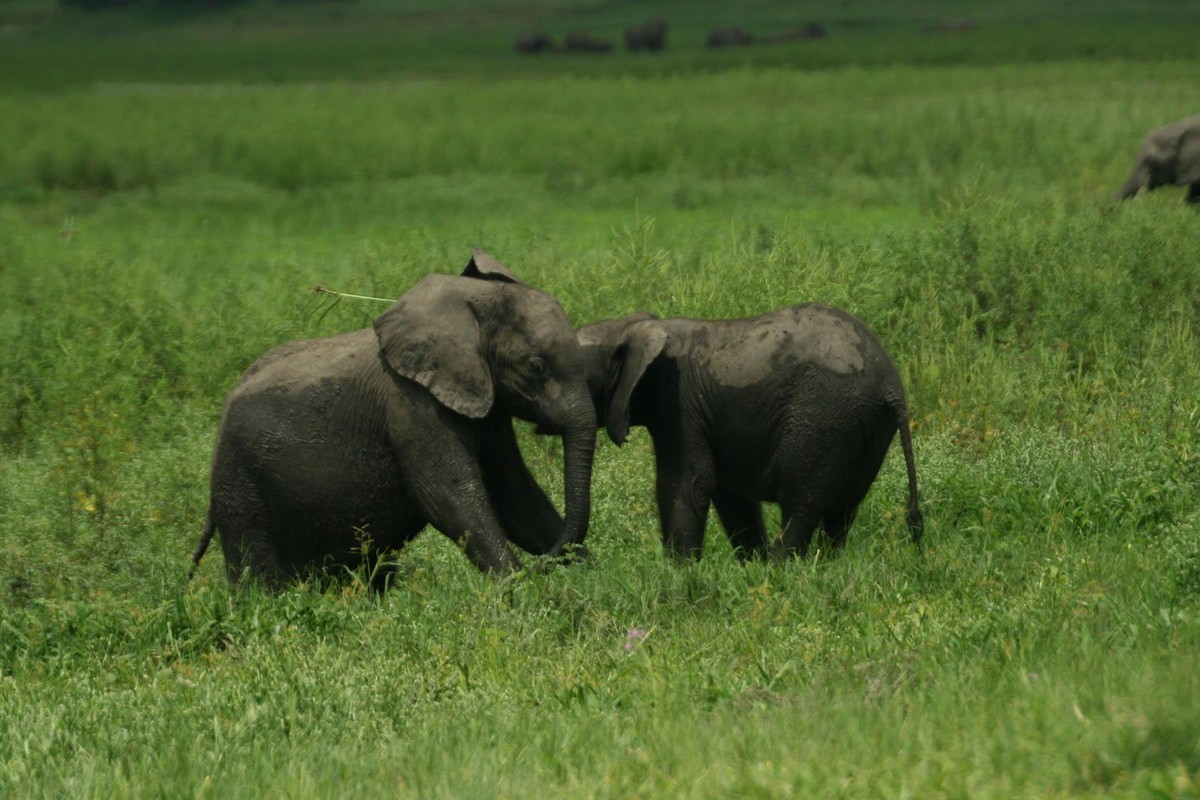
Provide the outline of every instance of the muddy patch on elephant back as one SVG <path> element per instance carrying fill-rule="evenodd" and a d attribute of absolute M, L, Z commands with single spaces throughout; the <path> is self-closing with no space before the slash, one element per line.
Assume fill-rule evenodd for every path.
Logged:
<path fill-rule="evenodd" d="M 725 345 L 713 350 L 709 360 L 713 376 L 722 386 L 745 387 L 760 383 L 782 369 L 801 364 L 810 364 L 838 374 L 853 374 L 863 371 L 865 365 L 863 337 L 851 321 L 824 307 L 816 306 L 801 306 L 771 315 L 733 323 L 739 329 L 728 337 Z"/>

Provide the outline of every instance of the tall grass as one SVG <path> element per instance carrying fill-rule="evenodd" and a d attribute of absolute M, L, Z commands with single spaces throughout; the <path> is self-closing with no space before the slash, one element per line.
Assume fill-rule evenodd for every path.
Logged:
<path fill-rule="evenodd" d="M 854 67 L 816 73 L 763 64 L 564 76 L 545 66 L 423 81 L 359 80 L 334 63 L 312 84 L 25 84 L 1 94 L 0 225 L 0 795 L 388 796 L 1195 796 L 1200 775 L 1200 693 L 1193 661 L 1200 638 L 1200 386 L 1198 218 L 1174 189 L 1109 206 L 1145 128 L 1190 113 L 1196 63 L 1139 50 L 1137 61 Z M 205 512 L 208 461 L 222 397 L 254 357 L 277 342 L 365 326 L 375 309 L 344 302 L 333 307 L 303 289 L 314 284 L 395 297 L 427 272 L 459 270 L 473 245 L 486 246 L 525 279 L 554 293 L 576 323 L 644 309 L 663 315 L 734 317 L 814 299 L 861 315 L 902 367 L 909 390 L 929 542 L 923 556 L 905 541 L 902 462 L 889 458 L 842 554 L 786 564 L 739 564 L 714 524 L 700 565 L 665 563 L 658 540 L 649 439 L 637 429 L 622 450 L 602 440 L 596 462 L 591 566 L 547 569 L 493 584 L 434 532 L 400 553 L 394 587 L 373 597 L 362 574 L 271 595 L 226 589 L 216 552 L 189 585 L 183 575 Z M 523 450 L 550 493 L 559 492 L 557 444 L 522 429 Z M 894 32 L 861 33 L 885 48 Z"/>
<path fill-rule="evenodd" d="M 291 86 L 105 86 L 40 96 L 0 95 L 0 136 L 22 145 L 0 153 L 4 193 L 73 188 L 101 193 L 159 187 L 190 176 L 219 175 L 287 191 L 351 182 L 376 183 L 424 176 L 513 175 L 541 178 L 556 195 L 603 189 L 608 180 L 652 175 L 655 181 L 768 177 L 785 182 L 797 197 L 864 204 L 932 204 L 956 181 L 971 181 L 984 190 L 1044 192 L 1048 184 L 1067 196 L 1093 198 L 1121 179 L 1149 122 L 1171 120 L 1190 112 L 1189 61 L 1146 66 L 1118 63 L 1065 65 L 1052 71 L 1032 66 L 981 67 L 934 71 L 906 68 L 816 74 L 779 70 L 668 77 L 653 81 L 550 78 L 484 83 L 435 81 Z"/>

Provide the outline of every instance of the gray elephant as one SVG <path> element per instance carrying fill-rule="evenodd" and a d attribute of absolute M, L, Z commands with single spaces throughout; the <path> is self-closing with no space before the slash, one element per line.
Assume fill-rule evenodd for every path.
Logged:
<path fill-rule="evenodd" d="M 815 22 L 806 24 L 799 28 L 790 29 L 778 33 L 762 35 L 758 40 L 764 43 L 778 43 L 802 40 L 826 38 L 827 30 L 824 25 Z"/>
<path fill-rule="evenodd" d="M 960 17 L 941 20 L 937 22 L 923 26 L 922 31 L 926 33 L 947 33 L 951 34 L 964 33 L 976 30 L 979 24 L 972 18 Z"/>
<path fill-rule="evenodd" d="M 705 40 L 706 48 L 718 48 L 736 46 L 747 46 L 754 43 L 754 36 L 737 27 L 721 27 L 710 30 Z"/>
<path fill-rule="evenodd" d="M 915 543 L 924 532 L 902 380 L 890 358 L 863 323 L 844 311 L 809 303 L 748 319 L 721 321 L 658 319 L 645 313 L 583 326 L 577 333 L 588 364 L 588 381 L 600 422 L 617 445 L 624 442 L 630 425 L 645 425 L 653 441 L 657 474 L 657 501 L 665 549 L 678 558 L 699 558 L 710 504 L 714 505 L 734 548 L 744 558 L 767 552 L 768 545 L 760 501 L 779 502 L 783 516 L 783 534 L 771 549 L 773 556 L 805 555 L 816 528 L 822 526 L 836 548 L 843 545 L 857 509 L 876 476 L 894 434 L 899 430 L 908 474 L 907 526 Z"/>
<path fill-rule="evenodd" d="M 515 48 L 519 53 L 534 54 L 545 52 L 550 52 L 555 49 L 553 42 L 545 33 L 538 33 L 526 34 L 519 36 L 515 42 Z"/>
<path fill-rule="evenodd" d="M 1122 200 L 1134 197 L 1144 186 L 1150 191 L 1164 185 L 1188 186 L 1186 201 L 1190 203 L 1200 203 L 1200 113 L 1151 130 L 1144 137 L 1135 165 L 1120 189 L 1116 199 Z"/>
<path fill-rule="evenodd" d="M 375 575 L 376 554 L 401 547 L 429 523 L 456 542 L 479 569 L 502 576 L 521 567 L 509 541 L 534 554 L 562 554 L 585 537 L 590 508 L 590 478 L 597 423 L 586 381 L 583 357 L 568 319 L 554 297 L 523 283 L 491 256 L 477 249 L 461 276 L 431 275 L 420 281 L 374 321 L 373 327 L 326 338 L 291 342 L 271 350 L 251 366 L 226 401 L 213 455 L 208 519 L 192 563 L 198 564 L 215 532 L 219 532 L 229 579 L 236 584 L 245 568 L 274 589 L 305 572 L 328 565 L 365 566 Z M 563 435 L 566 519 L 561 518 L 523 463 L 512 428 L 512 417 L 537 422 L 540 432 Z M 361 538 L 372 542 L 364 554 Z"/>
<path fill-rule="evenodd" d="M 667 24 L 666 20 L 656 19 L 627 29 L 624 34 L 626 47 L 630 52 L 644 51 L 660 51 L 665 48 L 666 40 Z"/>

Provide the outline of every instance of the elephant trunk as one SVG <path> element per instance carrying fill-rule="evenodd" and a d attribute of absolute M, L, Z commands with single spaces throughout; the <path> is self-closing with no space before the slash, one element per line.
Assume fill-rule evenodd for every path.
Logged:
<path fill-rule="evenodd" d="M 1144 164 L 1140 160 L 1118 191 L 1115 199 L 1119 201 L 1134 197 L 1142 188 L 1150 177 L 1149 171 Z"/>
<path fill-rule="evenodd" d="M 559 540 L 549 552 L 553 555 L 565 555 L 583 543 L 589 525 L 591 476 L 596 434 L 596 418 L 590 397 L 585 388 L 579 390 L 580 397 L 574 404 L 575 410 L 563 428 L 565 518 L 564 528 Z"/>

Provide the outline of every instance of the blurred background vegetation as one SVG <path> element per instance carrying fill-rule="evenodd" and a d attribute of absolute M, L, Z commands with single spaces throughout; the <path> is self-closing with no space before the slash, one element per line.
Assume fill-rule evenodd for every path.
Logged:
<path fill-rule="evenodd" d="M 819 0 L 801 3 L 750 0 L 734 4 L 716 0 L 628 0 L 598 3 L 579 0 L 497 0 L 491 3 L 375 0 L 148 0 L 94 10 L 42 0 L 6 0 L 0 6 L 0 85 L 8 88 L 65 86 L 101 82 L 278 82 L 332 79 L 356 81 L 457 75 L 485 81 L 525 74 L 643 76 L 767 66 L 822 70 L 847 65 L 1035 63 L 1057 61 L 1168 61 L 1194 58 L 1195 5 L 1185 0 L 1075 2 L 1071 0 L 992 2 L 981 0 L 888 3 L 883 0 Z M 553 58 L 525 58 L 512 47 L 518 36 L 541 31 L 558 43 L 576 30 L 614 43 L 613 58 L 576 53 Z M 735 26 L 759 37 L 794 30 L 812 22 L 824 26 L 828 35 L 821 39 L 710 50 L 703 45 L 712 28 Z M 623 30 L 654 18 L 669 22 L 666 49 L 621 58 Z M 937 32 L 940 27 L 965 20 L 975 27 L 958 32 Z"/>

